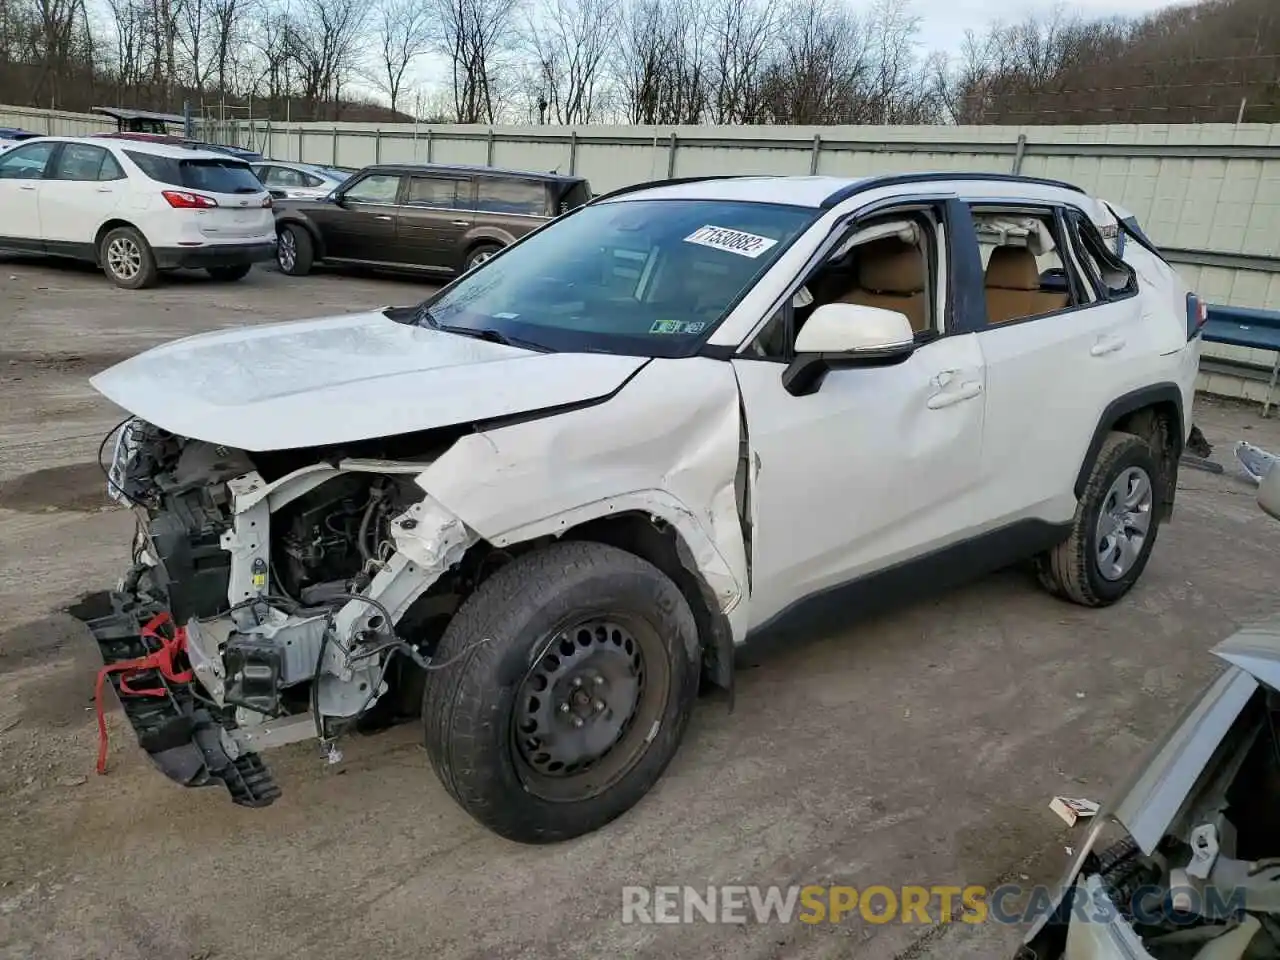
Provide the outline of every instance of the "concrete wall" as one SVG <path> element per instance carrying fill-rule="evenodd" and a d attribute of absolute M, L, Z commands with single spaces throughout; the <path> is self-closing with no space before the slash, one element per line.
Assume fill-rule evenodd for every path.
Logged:
<path fill-rule="evenodd" d="M 251 147 L 271 157 L 358 167 L 377 162 L 462 163 L 576 173 L 588 178 L 597 193 L 644 180 L 723 173 L 863 175 L 925 170 L 1012 172 L 1068 180 L 1131 211 L 1196 289 L 1212 303 L 1280 309 L 1280 125 L 1253 124 L 1060 126 L 1056 127 L 709 127 L 584 126 L 579 128 L 404 124 L 314 123 L 274 124 L 230 122 L 208 125 L 200 134 L 209 139 Z M 55 133 L 84 133 L 108 128 L 93 116 L 0 107 L 0 122 Z M 1237 396 L 1259 396 L 1265 385 L 1253 379 L 1205 374 L 1205 387 Z M 1206 355 L 1271 368 L 1276 354 L 1206 344 Z"/>
<path fill-rule="evenodd" d="M 107 118 L 86 114 L 30 108 L 6 105 L 0 105 L 0 126 L 17 127 L 46 135 L 69 136 L 81 136 L 115 129 L 115 123 Z"/>

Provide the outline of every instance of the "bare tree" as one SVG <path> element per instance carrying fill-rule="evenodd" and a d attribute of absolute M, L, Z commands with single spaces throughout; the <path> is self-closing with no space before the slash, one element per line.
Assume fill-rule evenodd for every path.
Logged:
<path fill-rule="evenodd" d="M 437 20 L 433 46 L 450 61 L 454 114 L 456 121 L 462 123 L 494 122 L 504 94 L 503 78 L 504 61 L 516 42 L 516 27 L 517 0 L 436 0 L 434 12 Z"/>
<path fill-rule="evenodd" d="M 568 125 L 590 122 L 600 102 L 604 80 L 603 64 L 616 44 L 619 20 L 615 0 L 542 0 L 532 12 L 524 42 L 534 63 L 533 75 L 526 83 L 527 95 L 538 104 L 545 102 L 549 117 L 559 124 Z"/>
<path fill-rule="evenodd" d="M 833 0 L 797 0 L 786 12 L 777 59 L 770 67 L 763 84 L 764 112 L 771 122 L 793 124 L 866 123 L 874 120 L 865 94 L 866 86 L 873 72 L 869 39 L 860 21 L 847 9 Z"/>
<path fill-rule="evenodd" d="M 421 0 L 384 0 L 378 7 L 375 30 L 375 39 L 377 68 L 372 77 L 377 86 L 389 97 L 391 111 L 397 111 L 406 73 L 410 66 L 431 47 L 428 25 L 428 9 Z"/>
<path fill-rule="evenodd" d="M 303 0 L 289 30 L 289 53 L 298 68 L 304 98 L 310 110 L 316 115 L 321 102 L 333 103 L 336 110 L 340 109 L 341 90 L 358 65 L 359 41 L 367 9 L 366 0 Z"/>
<path fill-rule="evenodd" d="M 711 39 L 711 83 L 714 88 L 710 105 L 711 121 L 720 124 L 757 123 L 762 119 L 761 89 L 778 26 L 776 12 L 769 0 L 714 0 L 709 15 Z"/>

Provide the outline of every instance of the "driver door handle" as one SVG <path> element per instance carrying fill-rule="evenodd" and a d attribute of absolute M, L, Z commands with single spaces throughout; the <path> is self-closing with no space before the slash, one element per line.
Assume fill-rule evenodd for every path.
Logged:
<path fill-rule="evenodd" d="M 963 401 L 975 398 L 981 395 L 983 391 L 982 381 L 972 380 L 961 383 L 959 386 L 949 389 L 945 389 L 929 397 L 927 403 L 928 409 L 941 409 Z"/>
<path fill-rule="evenodd" d="M 1100 357 L 1120 350 L 1124 348 L 1126 344 L 1126 339 L 1115 335 L 1102 335 L 1096 340 L 1095 344 L 1091 347 L 1090 354 L 1094 357 Z"/>
<path fill-rule="evenodd" d="M 380 221 L 391 221 L 393 218 L 389 215 L 376 215 L 375 218 Z"/>

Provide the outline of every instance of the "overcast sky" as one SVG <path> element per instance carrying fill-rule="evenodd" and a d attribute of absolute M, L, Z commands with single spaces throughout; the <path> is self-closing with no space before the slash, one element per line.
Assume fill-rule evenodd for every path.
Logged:
<path fill-rule="evenodd" d="M 922 19 L 920 40 L 923 49 L 957 51 L 967 29 L 980 30 L 993 20 L 1016 21 L 1033 14 L 1046 14 L 1059 4 L 1070 14 L 1077 13 L 1091 19 L 1118 16 L 1124 17 L 1139 16 L 1175 4 L 1170 0 L 1081 0 L 1060 4 L 1051 0 L 1030 0 L 1021 4 L 1012 4 L 1004 0 L 912 0 L 915 11 Z"/>

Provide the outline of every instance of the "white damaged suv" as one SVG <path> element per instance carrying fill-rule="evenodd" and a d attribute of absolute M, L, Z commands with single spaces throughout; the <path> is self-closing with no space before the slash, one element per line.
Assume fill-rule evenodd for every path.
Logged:
<path fill-rule="evenodd" d="M 1050 592 L 1083 605 L 1111 604 L 1135 584 L 1172 509 L 1179 458 L 1189 429 L 1203 309 L 1130 216 L 1064 183 L 1001 176 L 920 174 L 872 178 L 708 178 L 624 188 L 556 219 L 414 307 L 209 333 L 158 347 L 95 376 L 93 386 L 133 415 L 118 432 L 109 487 L 140 516 L 133 566 L 117 587 L 80 604 L 141 744 L 168 776 L 190 786 L 223 782 L 239 804 L 264 805 L 280 795 L 258 751 L 315 736 L 332 762 L 342 732 L 420 715 L 431 761 L 450 794 L 485 826 L 520 842 L 556 841 L 596 829 L 633 806 L 662 774 L 683 736 L 701 679 L 731 690 L 735 646 L 821 607 L 850 615 L 882 596 L 913 593 L 1028 558 Z"/>

